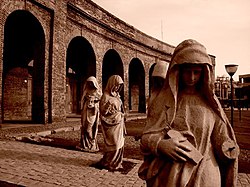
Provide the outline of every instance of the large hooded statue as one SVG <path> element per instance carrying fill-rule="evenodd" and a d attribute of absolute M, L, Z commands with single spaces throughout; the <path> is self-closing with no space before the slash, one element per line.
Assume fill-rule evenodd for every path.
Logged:
<path fill-rule="evenodd" d="M 233 130 L 214 92 L 214 80 L 212 62 L 203 45 L 194 40 L 190 39 L 184 41 L 177 46 L 172 57 L 168 70 L 166 79 L 163 88 L 156 97 L 148 110 L 148 114 L 147 123 L 142 136 L 141 143 L 141 148 L 144 155 L 144 161 L 138 172 L 139 176 L 147 182 L 147 186 L 162 187 L 205 187 L 218 186 L 229 187 L 236 186 L 237 178 L 238 160 L 239 150 Z M 194 84 L 186 75 L 200 78 L 197 83 L 193 92 L 188 92 L 185 85 Z M 171 145 L 175 146 L 172 150 Z"/>

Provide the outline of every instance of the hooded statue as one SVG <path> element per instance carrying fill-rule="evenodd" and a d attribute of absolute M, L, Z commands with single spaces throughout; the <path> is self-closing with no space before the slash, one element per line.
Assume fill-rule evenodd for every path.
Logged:
<path fill-rule="evenodd" d="M 150 96 L 148 104 L 149 107 L 152 102 L 153 102 L 155 97 L 159 92 L 163 86 L 166 76 L 167 69 L 168 65 L 166 62 L 160 61 L 156 63 L 153 69 L 152 76 L 152 88 L 150 92 Z"/>
<path fill-rule="evenodd" d="M 122 100 L 120 98 L 119 92 L 121 91 L 123 84 L 122 78 L 118 75 L 112 75 L 108 80 L 107 84 L 100 102 L 100 112 L 102 132 L 104 139 L 104 143 L 105 145 L 103 158 L 97 163 L 97 167 L 106 169 L 110 171 L 113 171 L 122 169 L 124 146 L 125 136 L 126 132 L 124 120 L 124 112 Z"/>
<path fill-rule="evenodd" d="M 99 117 L 99 102 L 101 98 L 102 94 L 101 88 L 99 86 L 97 80 L 94 76 L 90 76 L 86 81 L 84 85 L 83 92 L 80 104 L 81 104 L 81 130 L 80 145 L 76 148 L 82 150 L 82 151 L 91 152 L 95 152 L 99 150 L 98 144 L 97 140 L 98 126 L 100 122 Z"/>
<path fill-rule="evenodd" d="M 138 173 L 140 178 L 146 180 L 147 186 L 164 187 L 172 187 L 174 186 L 183 187 L 187 186 L 194 187 L 219 186 L 228 187 L 236 186 L 237 180 L 238 160 L 239 150 L 233 130 L 223 110 L 219 101 L 214 93 L 214 85 L 213 66 L 204 46 L 195 40 L 189 39 L 182 42 L 176 47 L 171 60 L 163 88 L 157 95 L 148 110 L 147 122 L 141 140 L 141 149 L 144 155 L 144 161 L 140 168 Z M 168 140 L 176 136 L 182 136 L 186 139 L 185 144 L 192 148 L 188 152 L 189 158 L 185 161 L 176 161 L 163 154 L 159 151 L 160 145 L 163 140 Z M 202 73 L 199 79 L 196 94 L 189 94 L 182 91 L 183 84 L 180 77 L 182 76 L 181 68 L 190 65 L 197 66 L 202 68 Z"/>

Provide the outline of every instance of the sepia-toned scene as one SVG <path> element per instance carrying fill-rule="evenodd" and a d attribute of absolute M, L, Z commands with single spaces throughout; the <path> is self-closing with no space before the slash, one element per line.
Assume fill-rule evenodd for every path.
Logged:
<path fill-rule="evenodd" d="M 172 187 L 250 187 L 250 77 L 249 62 L 229 61 L 225 63 L 217 50 L 219 41 L 213 45 L 200 37 L 209 38 L 207 33 L 198 29 L 199 36 L 181 37 L 175 42 L 163 34 L 168 27 L 161 19 L 155 25 L 161 25 L 145 30 L 134 24 L 133 19 L 141 20 L 141 16 L 133 14 L 131 22 L 122 16 L 125 11 L 121 2 L 114 6 L 114 0 L 107 1 L 93 0 L 2 0 L 0 4 L 0 55 L 0 89 L 0 186 L 6 187 L 41 186 L 77 186 Z M 205 5 L 202 0 L 185 0 L 183 4 Z M 143 18 L 142 25 L 158 14 L 155 10 Z M 180 13 L 180 9 L 172 9 L 166 6 L 166 16 L 172 12 Z M 130 6 L 144 12 L 137 7 L 144 2 L 130 3 Z M 241 52 L 245 50 L 243 46 L 233 53 L 242 57 Z M 160 37 L 150 33 L 150 29 L 156 30 Z M 159 8 L 163 1 L 152 2 Z M 168 4 L 182 5 L 169 0 Z M 145 7 L 150 3 L 145 0 Z M 249 44 L 249 36 L 245 42 Z M 120 9 L 115 10 L 120 4 Z"/>

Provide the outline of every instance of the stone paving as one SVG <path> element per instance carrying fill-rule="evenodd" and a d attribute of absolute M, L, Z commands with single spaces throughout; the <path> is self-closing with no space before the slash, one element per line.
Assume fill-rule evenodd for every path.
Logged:
<path fill-rule="evenodd" d="M 0 186 L 12 187 L 17 186 L 21 187 L 24 186 L 48 187 L 55 186 L 78 186 L 76 187 L 84 186 L 93 187 L 98 186 L 102 187 L 106 186 L 141 187 L 146 187 L 145 182 L 140 179 L 137 174 L 138 169 L 142 161 L 133 159 L 123 159 L 136 164 L 126 175 L 119 172 L 109 172 L 106 170 L 100 170 L 90 166 L 100 160 L 102 156 L 100 153 L 89 153 L 47 146 L 33 144 L 16 141 L 0 141 Z M 250 173 L 239 173 L 238 178 L 238 183 L 237 187 L 250 187 Z M 130 118 L 139 119 L 137 115 L 135 114 L 130 116 Z M 244 120 L 241 124 L 235 126 L 249 125 Z M 248 117 L 248 122 L 250 121 L 250 112 L 248 112 Z M 245 143 L 249 143 L 247 139 L 242 139 Z M 6 128 L 12 128 L 7 125 Z M 47 131 L 39 133 L 48 133 Z M 62 130 L 61 128 L 56 131 Z"/>
<path fill-rule="evenodd" d="M 33 144 L 14 141 L 0 141 L 0 186 L 5 182 L 9 184 L 16 184 L 13 186 L 35 186 L 39 187 L 42 186 L 46 187 L 55 186 L 85 186 L 92 187 L 99 186 L 132 187 L 139 187 L 146 186 L 144 181 L 139 178 L 137 174 L 138 169 L 141 163 L 141 161 L 133 159 L 124 159 L 136 164 L 126 175 L 119 172 L 109 172 L 106 170 L 100 170 L 89 166 L 92 164 L 100 160 L 102 156 L 101 154 L 82 152 L 47 146 Z M 244 173 L 239 173 L 238 187 L 250 187 L 250 174 Z"/>
<path fill-rule="evenodd" d="M 102 156 L 101 154 L 89 153 L 58 148 L 13 141 L 0 141 L 0 181 L 4 181 L 13 184 L 18 184 L 15 186 L 42 186 L 46 187 L 55 186 L 86 186 L 90 187 L 99 186 L 117 186 L 136 187 L 145 186 L 145 184 L 137 175 L 138 168 L 141 162 L 133 159 L 127 159 L 127 160 L 136 164 L 126 175 L 119 172 L 109 172 L 106 170 L 100 170 L 89 166 L 92 164 L 100 160 Z"/>

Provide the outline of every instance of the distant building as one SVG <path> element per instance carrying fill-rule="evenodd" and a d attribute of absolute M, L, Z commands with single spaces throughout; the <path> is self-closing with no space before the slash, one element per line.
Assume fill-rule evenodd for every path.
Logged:
<path fill-rule="evenodd" d="M 237 93 L 236 91 L 238 98 L 240 98 L 242 101 L 243 107 L 247 107 L 247 109 L 250 105 L 250 74 L 246 74 L 244 75 L 239 75 L 239 85 L 238 85 L 239 87 Z"/>
<path fill-rule="evenodd" d="M 245 86 L 250 86 L 250 74 L 247 74 L 243 75 L 239 75 L 239 81 Z"/>
<path fill-rule="evenodd" d="M 239 81 L 233 81 L 233 93 L 231 93 L 231 89 L 230 78 L 225 76 L 217 76 L 215 82 L 215 93 L 218 98 L 220 101 L 223 107 L 229 107 L 230 104 L 231 94 L 233 94 L 234 106 L 234 107 L 239 108 L 249 108 L 250 104 L 250 74 L 246 74 L 244 75 L 239 75 Z"/>
<path fill-rule="evenodd" d="M 230 81 L 229 77 L 223 76 L 217 76 L 216 80 L 215 81 L 215 93 L 218 98 L 220 101 L 223 107 L 227 107 L 228 105 L 228 99 L 232 98 L 231 97 Z"/>

